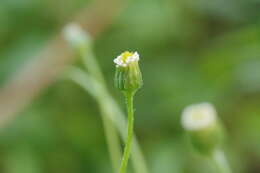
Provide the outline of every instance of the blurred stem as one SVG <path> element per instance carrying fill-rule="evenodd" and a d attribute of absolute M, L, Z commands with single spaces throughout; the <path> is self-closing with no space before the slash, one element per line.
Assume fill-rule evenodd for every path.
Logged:
<path fill-rule="evenodd" d="M 83 63 L 86 68 L 92 76 L 93 76 L 101 82 L 102 82 L 102 85 L 106 86 L 106 84 L 101 70 L 99 66 L 98 62 L 97 62 L 92 50 L 91 45 L 87 45 L 89 46 L 84 46 L 79 49 L 79 52 L 81 57 L 83 61 Z"/>
<path fill-rule="evenodd" d="M 127 168 L 128 161 L 130 156 L 132 145 L 133 132 L 134 124 L 134 116 L 133 105 L 133 101 L 134 93 L 132 92 L 128 93 L 127 91 L 125 94 L 127 110 L 128 114 L 128 123 L 127 138 L 126 140 L 124 152 L 121 164 L 120 171 L 118 172 L 123 173 L 125 173 Z"/>
<path fill-rule="evenodd" d="M 107 142 L 110 155 L 112 164 L 115 171 L 118 169 L 119 165 L 119 160 L 121 155 L 121 151 L 119 147 L 119 138 L 118 140 L 117 132 L 113 125 L 111 125 L 112 123 L 110 119 L 104 114 L 107 114 L 103 111 L 102 110 L 104 109 L 101 109 L 102 113 L 102 118 L 104 129 L 105 134 Z"/>
<path fill-rule="evenodd" d="M 213 152 L 212 156 L 212 159 L 217 168 L 219 172 L 220 173 L 232 173 L 232 172 L 229 165 L 227 160 L 226 159 L 225 155 L 223 151 L 219 149 L 217 149 Z"/>
<path fill-rule="evenodd" d="M 106 113 L 103 108 L 102 110 L 101 108 L 101 115 L 103 123 L 104 129 L 105 134 L 111 161 L 113 166 L 114 171 L 117 171 L 119 167 L 119 163 L 121 155 L 120 144 L 119 138 L 118 137 L 117 132 L 112 121 L 108 118 L 107 119 Z M 99 81 L 105 88 L 105 81 L 101 71 L 92 51 L 91 46 L 92 45 L 86 45 L 84 46 L 79 48 L 79 54 L 81 57 L 85 66 L 91 75 Z"/>

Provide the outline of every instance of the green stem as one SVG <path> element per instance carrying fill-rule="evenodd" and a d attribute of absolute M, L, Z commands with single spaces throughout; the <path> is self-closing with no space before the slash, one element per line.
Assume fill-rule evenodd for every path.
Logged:
<path fill-rule="evenodd" d="M 128 114 L 128 126 L 127 137 L 124 152 L 123 156 L 119 173 L 125 173 L 127 168 L 128 161 L 130 156 L 132 145 L 133 136 L 134 120 L 133 100 L 134 94 L 132 93 L 127 93 L 125 94 L 126 100 L 126 102 Z"/>
<path fill-rule="evenodd" d="M 212 159 L 218 169 L 219 173 L 232 173 L 232 172 L 226 159 L 224 152 L 221 150 L 218 149 L 214 151 L 212 157 Z"/>

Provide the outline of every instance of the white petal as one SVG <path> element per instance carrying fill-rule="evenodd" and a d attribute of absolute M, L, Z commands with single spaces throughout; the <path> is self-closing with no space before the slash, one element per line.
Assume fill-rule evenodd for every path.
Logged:
<path fill-rule="evenodd" d="M 123 57 L 121 55 L 117 56 L 118 57 L 114 59 L 114 63 L 119 66 L 126 67 L 130 64 L 129 63 L 137 61 L 139 61 L 139 55 L 136 51 L 133 55 L 126 58 L 125 62 L 123 61 Z"/>

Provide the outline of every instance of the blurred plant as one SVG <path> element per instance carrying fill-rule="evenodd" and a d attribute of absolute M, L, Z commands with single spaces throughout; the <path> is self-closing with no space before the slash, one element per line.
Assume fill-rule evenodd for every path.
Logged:
<path fill-rule="evenodd" d="M 223 131 L 220 123 L 217 118 L 217 114 L 212 104 L 206 103 L 201 103 L 203 104 L 192 105 L 188 107 L 183 111 L 182 118 L 182 124 L 184 128 L 188 133 L 192 144 L 195 149 L 202 154 L 209 157 L 214 163 L 218 169 L 220 173 L 231 173 L 231 170 L 227 161 L 224 154 L 223 149 L 222 151 L 221 146 L 223 139 Z"/>
<path fill-rule="evenodd" d="M 97 63 L 94 58 L 92 52 L 90 35 L 89 37 L 78 25 L 74 24 L 70 24 L 65 28 L 64 33 L 66 38 L 70 43 L 71 45 L 79 55 L 83 58 L 85 66 L 89 71 L 90 75 L 100 82 L 104 85 L 105 85 L 103 76 L 102 75 Z M 116 170 L 118 167 L 118 161 L 120 157 L 120 152 L 121 154 L 120 147 L 118 137 L 115 129 L 114 126 L 111 121 L 107 117 L 103 111 L 102 113 L 102 119 L 106 136 L 108 146 L 110 155 L 112 161 L 113 167 Z M 77 68 L 73 70 L 77 71 Z M 84 73 L 83 70 L 82 73 Z M 88 57 L 85 56 L 87 55 Z"/>
<path fill-rule="evenodd" d="M 119 172 L 121 173 L 125 173 L 127 168 L 128 161 L 131 153 L 134 124 L 134 117 L 133 100 L 134 96 L 137 91 L 137 90 L 141 88 L 143 84 L 142 77 L 138 62 L 139 60 L 139 56 L 137 52 L 133 53 L 126 51 L 116 58 L 114 61 L 116 65 L 115 84 L 115 85 L 124 95 L 126 100 L 126 104 L 128 113 L 128 133 L 127 137 L 123 156 L 120 169 Z"/>
<path fill-rule="evenodd" d="M 69 79 L 70 79 L 79 85 L 95 98 L 99 105 L 102 115 L 103 122 L 108 144 L 112 162 L 113 162 L 113 167 L 116 172 L 118 170 L 121 153 L 118 139 L 116 130 L 118 131 L 122 139 L 126 136 L 124 129 L 127 125 L 122 112 L 117 104 L 108 91 L 106 85 L 103 75 L 96 60 L 92 50 L 92 44 L 89 36 L 76 24 L 69 24 L 64 30 L 64 35 L 67 40 L 71 45 L 75 51 L 83 60 L 86 68 L 88 72 L 76 67 L 71 67 L 67 75 Z M 148 173 L 146 166 L 143 156 L 138 143 L 134 135 L 133 144 L 133 164 L 134 168 L 137 173 Z"/>

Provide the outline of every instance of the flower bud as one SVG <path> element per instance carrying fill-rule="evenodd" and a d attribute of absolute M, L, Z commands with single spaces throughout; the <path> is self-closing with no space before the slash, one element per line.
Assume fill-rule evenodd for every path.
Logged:
<path fill-rule="evenodd" d="M 70 43 L 72 47 L 76 48 L 76 49 L 84 47 L 88 47 L 91 41 L 91 39 L 89 35 L 81 28 L 81 26 L 75 23 L 71 23 L 64 27 L 63 32 L 64 37 L 66 41 Z"/>
<path fill-rule="evenodd" d="M 143 84 L 142 75 L 140 70 L 138 60 L 139 62 L 139 55 L 137 52 L 133 53 L 127 51 L 119 55 L 115 60 L 114 58 L 114 62 L 116 65 L 115 82 L 115 86 L 120 90 L 124 92 L 135 92 L 140 88 L 141 88 Z"/>
<path fill-rule="evenodd" d="M 188 133 L 190 137 L 193 147 L 201 153 L 204 154 L 210 154 L 217 148 L 221 145 L 223 138 L 223 132 L 221 127 L 217 118 L 217 114 L 214 107 L 211 104 L 207 103 L 201 103 L 203 104 L 192 105 L 188 107 L 183 111 L 182 118 L 182 125 L 184 128 Z"/>

